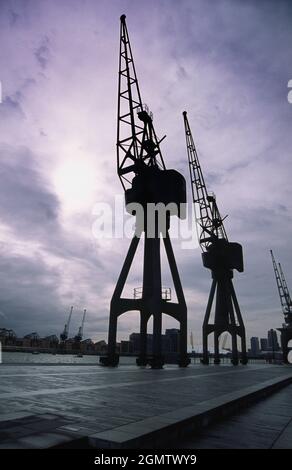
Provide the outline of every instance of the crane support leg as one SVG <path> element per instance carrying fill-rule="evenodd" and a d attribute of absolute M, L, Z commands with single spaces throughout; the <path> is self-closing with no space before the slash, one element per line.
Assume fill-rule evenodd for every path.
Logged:
<path fill-rule="evenodd" d="M 220 364 L 219 346 L 219 334 L 215 329 L 214 334 L 214 364 Z"/>
<path fill-rule="evenodd" d="M 125 283 L 137 249 L 140 239 L 140 238 L 135 235 L 133 236 L 129 249 L 120 274 L 117 283 L 111 300 L 110 315 L 109 323 L 108 340 L 108 355 L 100 358 L 100 362 L 104 365 L 113 367 L 118 365 L 119 361 L 119 357 L 116 351 L 117 322 L 118 316 L 123 312 L 121 308 L 121 296 Z"/>
<path fill-rule="evenodd" d="M 203 353 L 202 364 L 207 365 L 209 364 L 208 345 L 208 333 L 203 326 Z"/>
<path fill-rule="evenodd" d="M 162 334 L 162 312 L 158 311 L 156 311 L 153 315 L 153 354 L 151 359 L 150 360 L 150 364 L 153 369 L 159 369 L 163 367 L 164 363 L 164 359 L 162 355 L 161 332 Z"/>
<path fill-rule="evenodd" d="M 187 354 L 187 327 L 186 314 L 184 319 L 180 321 L 180 328 L 179 349 L 179 361 L 178 363 L 180 367 L 186 367 L 190 364 L 190 359 Z"/>
<path fill-rule="evenodd" d="M 235 331 L 232 334 L 232 364 L 234 365 L 238 365 L 238 357 L 237 340 L 237 335 Z"/>
<path fill-rule="evenodd" d="M 203 355 L 202 364 L 208 365 L 209 364 L 208 343 L 208 339 L 209 329 L 208 325 L 215 294 L 217 283 L 218 282 L 214 279 L 213 279 L 209 296 L 204 320 L 203 325 Z"/>
<path fill-rule="evenodd" d="M 248 361 L 247 357 L 246 346 L 246 339 L 245 332 L 242 336 L 241 334 L 241 363 L 244 365 L 246 365 Z"/>
<path fill-rule="evenodd" d="M 116 345 L 117 325 L 117 321 L 118 317 L 116 313 L 112 311 L 111 310 L 110 315 L 109 331 L 108 340 L 108 359 L 109 363 L 105 365 L 108 365 L 113 367 L 117 365 L 118 365 L 119 360 L 119 356 L 116 352 Z"/>
<path fill-rule="evenodd" d="M 179 274 L 170 238 L 168 231 L 163 239 L 168 261 L 169 264 L 178 302 L 177 306 L 177 310 L 180 327 L 179 352 L 179 361 L 178 363 L 180 367 L 186 367 L 190 364 L 190 360 L 187 354 L 187 307 Z"/>
<path fill-rule="evenodd" d="M 233 286 L 231 277 L 228 282 L 227 280 L 226 287 L 226 292 L 227 302 L 229 313 L 229 318 L 231 326 L 230 326 L 232 341 L 232 357 L 231 361 L 233 365 L 238 365 L 239 360 L 238 357 L 237 333 L 237 329 L 238 329 L 235 315 L 233 303 L 234 303 L 233 294 L 234 292 L 234 297 L 236 298 L 234 288 L 232 292 L 232 290 Z M 240 319 L 238 318 L 238 322 L 240 323 Z"/>
<path fill-rule="evenodd" d="M 244 323 L 242 317 L 241 312 L 237 298 L 233 284 L 232 280 L 230 280 L 230 288 L 231 296 L 233 303 L 235 311 L 239 326 L 237 326 L 237 332 L 241 339 L 241 364 L 246 365 L 248 361 L 246 347 L 246 336 Z"/>
<path fill-rule="evenodd" d="M 152 238 L 145 235 L 144 246 L 144 260 L 143 283 L 143 298 L 148 304 L 149 311 L 153 316 L 153 353 L 150 362 L 152 368 L 162 368 L 164 363 L 162 356 L 161 340 L 162 326 L 162 309 L 161 294 L 162 290 L 161 271 L 160 246 L 160 239 L 159 234 Z"/>

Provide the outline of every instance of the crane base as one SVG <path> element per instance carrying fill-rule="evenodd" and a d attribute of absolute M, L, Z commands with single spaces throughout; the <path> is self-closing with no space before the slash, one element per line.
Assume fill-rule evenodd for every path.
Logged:
<path fill-rule="evenodd" d="M 104 356 L 100 357 L 100 361 L 99 361 L 101 365 L 109 367 L 114 367 L 118 366 L 119 362 L 119 356 L 120 355 L 116 354 L 113 356 Z"/>
<path fill-rule="evenodd" d="M 136 365 L 138 366 L 142 366 L 146 367 L 148 365 L 148 361 L 147 357 L 144 357 L 140 356 L 136 358 Z"/>
<path fill-rule="evenodd" d="M 183 368 L 187 367 L 190 363 L 191 361 L 189 357 L 187 356 L 179 358 L 178 363 L 179 367 Z"/>
<path fill-rule="evenodd" d="M 204 358 L 200 360 L 201 364 L 204 365 L 209 365 L 209 359 L 208 358 Z"/>
<path fill-rule="evenodd" d="M 208 346 L 208 335 L 214 333 L 214 364 L 220 364 L 220 360 L 219 339 L 222 333 L 226 332 L 230 334 L 232 341 L 232 346 L 231 351 L 232 355 L 231 362 L 234 365 L 238 365 L 240 358 L 243 364 L 247 364 L 246 343 L 245 328 L 234 288 L 232 281 L 233 274 L 230 269 L 220 269 L 212 270 L 212 277 L 213 279 L 205 315 L 203 326 L 203 360 L 207 359 L 209 355 Z M 215 299 L 215 311 L 214 320 L 210 323 L 210 318 L 212 306 Z M 237 340 L 238 336 L 241 341 L 241 355 L 238 349 Z"/>
<path fill-rule="evenodd" d="M 231 359 L 231 363 L 235 366 L 237 366 L 239 364 L 239 360 L 237 359 Z"/>
<path fill-rule="evenodd" d="M 140 326 L 138 356 L 136 363 L 139 367 L 149 365 L 153 368 L 162 368 L 165 362 L 162 354 L 162 315 L 167 314 L 180 323 L 178 343 L 179 356 L 180 366 L 185 368 L 188 364 L 187 358 L 187 308 L 168 231 L 164 238 L 158 234 L 153 238 L 144 235 L 143 279 L 142 298 L 135 298 L 122 297 L 123 290 L 141 237 L 134 234 L 111 300 L 108 342 L 108 358 L 99 361 L 105 366 L 115 366 L 119 363 L 116 354 L 117 348 L 116 343 L 118 318 L 129 311 L 140 311 Z M 176 303 L 162 297 L 161 259 L 161 246 L 163 242 L 177 298 Z M 147 347 L 147 325 L 151 316 L 153 316 L 153 348 Z"/>
<path fill-rule="evenodd" d="M 148 364 L 150 365 L 152 369 L 162 369 L 165 363 L 164 360 L 163 356 L 153 356 L 148 359 Z"/>

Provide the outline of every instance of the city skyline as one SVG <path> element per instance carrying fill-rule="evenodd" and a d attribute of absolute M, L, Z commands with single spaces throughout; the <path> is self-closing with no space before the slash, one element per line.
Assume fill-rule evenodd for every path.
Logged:
<path fill-rule="evenodd" d="M 253 344 L 257 344 L 258 351 L 265 351 L 272 350 L 274 345 L 279 347 L 281 349 L 280 333 L 276 329 L 271 329 L 266 332 L 266 336 L 262 335 L 258 337 L 251 336 L 248 341 L 247 348 L 248 351 L 253 351 Z M 60 343 L 62 342 L 61 335 L 54 333 L 42 336 L 38 335 L 38 332 L 31 332 L 18 337 L 17 333 L 13 330 L 0 327 L 0 342 L 1 340 L 1 335 L 4 338 L 3 334 L 5 330 L 16 335 L 16 339 L 18 340 L 30 337 L 33 335 L 37 335 L 40 340 L 46 340 L 54 337 Z M 224 351 L 230 350 L 231 342 L 231 336 L 226 332 L 221 335 L 219 345 L 220 351 L 226 350 Z M 202 344 L 194 341 L 194 336 L 192 331 L 188 338 L 188 353 L 195 351 L 199 353 L 203 352 L 201 347 L 198 347 Z M 106 336 L 99 338 L 92 338 L 85 335 L 80 341 L 85 342 L 89 340 L 94 343 L 103 342 L 107 344 L 107 340 Z M 130 341 L 131 335 L 141 336 L 138 331 L 132 331 L 118 341 L 117 344 L 125 343 Z M 76 342 L 75 336 L 77 336 L 72 332 L 64 342 Z M 163 336 L 164 336 L 170 331 L 174 331 L 179 334 L 179 329 L 175 328 L 165 328 Z M 271 341 L 270 336 L 275 336 L 275 344 Z M 147 335 L 148 338 L 153 336 L 150 331 Z M 213 346 L 209 349 L 213 352 Z"/>

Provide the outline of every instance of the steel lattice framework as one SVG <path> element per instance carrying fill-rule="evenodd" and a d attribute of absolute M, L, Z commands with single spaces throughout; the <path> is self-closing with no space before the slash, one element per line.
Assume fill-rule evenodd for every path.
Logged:
<path fill-rule="evenodd" d="M 164 233 L 160 228 L 157 217 L 154 218 L 152 236 L 148 231 L 148 209 L 150 204 L 166 204 L 173 203 L 177 207 L 186 202 L 186 186 L 184 177 L 175 170 L 166 169 L 160 149 L 160 142 L 156 135 L 153 124 L 153 117 L 147 106 L 142 103 L 126 22 L 126 17 L 122 14 L 120 29 L 120 49 L 118 91 L 117 135 L 117 171 L 125 192 L 126 210 L 136 217 L 136 230 L 131 242 L 111 299 L 108 341 L 108 354 L 100 359 L 104 366 L 117 366 L 119 361 L 116 345 L 118 317 L 129 311 L 140 311 L 140 351 L 136 365 L 144 366 L 149 365 L 153 368 L 163 368 L 164 360 L 162 348 L 162 315 L 166 314 L 176 319 L 180 323 L 179 351 L 177 360 L 179 367 L 186 367 L 189 363 L 187 352 L 187 308 L 169 234 L 170 220 L 171 215 L 183 216 L 179 211 L 173 214 L 170 210 L 166 216 Z M 142 287 L 134 290 L 134 298 L 123 297 L 124 288 L 143 233 L 144 245 Z M 171 301 L 170 290 L 162 288 L 161 255 L 162 241 L 164 246 L 172 278 L 177 301 Z M 153 320 L 153 344 L 151 351 L 147 344 L 147 326 L 151 316 Z M 143 228 L 137 229 L 137 211 L 129 208 L 135 204 L 143 208 Z"/>
<path fill-rule="evenodd" d="M 237 343 L 237 336 L 241 337 L 241 360 L 242 364 L 247 364 L 245 329 L 240 309 L 232 281 L 234 268 L 241 272 L 243 271 L 243 259 L 241 244 L 229 242 L 227 236 L 222 218 L 213 194 L 208 193 L 186 112 L 183 112 L 186 142 L 193 200 L 196 212 L 196 205 L 199 212 L 196 218 L 199 242 L 203 252 L 202 255 L 203 265 L 212 271 L 212 283 L 203 324 L 203 363 L 209 364 L 208 335 L 214 332 L 215 363 L 220 363 L 219 342 L 220 335 L 225 331 L 231 334 L 232 340 L 232 361 L 234 365 L 238 365 L 239 357 Z M 215 303 L 214 322 L 210 320 L 213 301 Z"/>
<path fill-rule="evenodd" d="M 281 344 L 283 356 L 283 362 L 287 364 L 289 363 L 288 358 L 289 350 L 292 349 L 287 346 L 292 339 L 292 303 L 290 295 L 284 274 L 280 263 L 277 264 L 272 250 L 270 250 L 274 271 L 275 276 L 282 309 L 282 312 L 284 316 L 285 322 L 282 327 L 277 330 L 281 332 Z"/>
<path fill-rule="evenodd" d="M 199 242 L 203 250 L 206 251 L 210 245 L 219 239 L 223 239 L 228 240 L 222 218 L 218 209 L 215 196 L 214 194 L 208 194 L 205 182 L 194 141 L 187 117 L 187 113 L 183 112 L 185 127 L 186 144 L 187 148 L 193 200 L 199 209 L 199 214 L 196 219 L 199 227 Z"/>
<path fill-rule="evenodd" d="M 153 116 L 146 105 L 142 103 L 141 95 L 133 58 L 132 51 L 124 14 L 121 18 L 120 35 L 119 72 L 118 89 L 118 114 L 117 137 L 117 168 L 122 184 L 125 190 L 131 184 L 133 176 L 138 173 L 144 165 L 149 166 L 155 165 L 162 169 L 166 169 L 160 149 L 159 142 L 154 129 L 152 120 Z"/>
<path fill-rule="evenodd" d="M 290 295 L 284 274 L 281 267 L 281 263 L 276 263 L 272 250 L 270 250 L 276 281 L 277 286 L 283 313 L 287 323 L 292 323 L 292 303 Z"/>

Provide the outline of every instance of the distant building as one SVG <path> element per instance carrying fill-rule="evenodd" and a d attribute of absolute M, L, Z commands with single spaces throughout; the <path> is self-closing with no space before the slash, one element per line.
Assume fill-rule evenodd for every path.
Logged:
<path fill-rule="evenodd" d="M 279 346 L 277 334 L 276 330 L 271 329 L 271 330 L 268 331 L 268 350 L 273 351 L 278 351 L 280 350 L 280 346 Z"/>
<path fill-rule="evenodd" d="M 51 349 L 57 349 L 59 345 L 59 338 L 55 335 L 50 335 L 46 337 L 41 339 L 40 341 L 40 345 L 42 348 Z"/>
<path fill-rule="evenodd" d="M 129 337 L 129 340 L 131 344 L 131 349 L 134 354 L 139 354 L 140 352 L 140 333 L 131 333 Z M 147 334 L 147 350 L 151 355 L 153 348 L 153 335 L 151 334 Z"/>
<path fill-rule="evenodd" d="M 102 340 L 99 341 L 94 344 L 94 346 L 95 352 L 99 354 L 105 354 L 107 351 L 107 345 L 106 341 Z"/>
<path fill-rule="evenodd" d="M 138 333 L 131 333 L 129 336 L 129 341 L 131 344 L 131 346 L 133 353 L 139 353 L 140 351 L 140 334 Z"/>
<path fill-rule="evenodd" d="M 174 353 L 178 353 L 179 351 L 179 341 L 180 331 L 181 330 L 177 329 L 172 328 L 174 329 L 166 329 L 165 331 L 165 335 L 166 341 L 165 348 L 163 348 L 165 352 Z"/>
<path fill-rule="evenodd" d="M 251 353 L 253 356 L 257 356 L 258 355 L 260 351 L 259 342 L 259 338 L 257 337 L 252 337 L 250 341 L 251 347 Z"/>
<path fill-rule="evenodd" d="M 70 351 L 74 350 L 75 342 L 76 341 L 72 338 L 69 338 L 64 344 L 65 349 L 66 351 Z M 61 342 L 60 344 L 62 345 L 63 343 Z"/>
<path fill-rule="evenodd" d="M 14 331 L 12 329 L 0 328 L 0 340 L 3 346 L 4 345 L 8 346 L 11 345 L 15 345 L 16 341 L 16 335 Z"/>
<path fill-rule="evenodd" d="M 40 338 L 37 332 L 32 332 L 32 333 L 25 335 L 23 339 L 24 340 L 23 343 L 24 346 L 36 347 L 40 346 Z"/>
<path fill-rule="evenodd" d="M 80 348 L 81 352 L 86 353 L 91 353 L 95 351 L 95 346 L 93 341 L 89 338 L 84 340 L 80 342 Z"/>
<path fill-rule="evenodd" d="M 268 349 L 268 339 L 266 338 L 261 338 L 260 341 L 260 347 L 261 351 L 267 351 Z"/>
<path fill-rule="evenodd" d="M 132 352 L 132 345 L 131 341 L 121 340 L 120 351 L 122 353 L 127 354 Z"/>
<path fill-rule="evenodd" d="M 162 353 L 164 354 L 173 353 L 177 353 L 179 350 L 179 339 L 180 329 L 166 329 L 164 335 L 161 335 L 162 343 Z M 129 337 L 129 352 L 136 354 L 140 354 L 140 333 L 131 333 Z M 148 354 L 151 354 L 153 350 L 153 334 L 147 334 L 147 350 Z M 123 347 L 121 343 L 121 348 Z"/>

